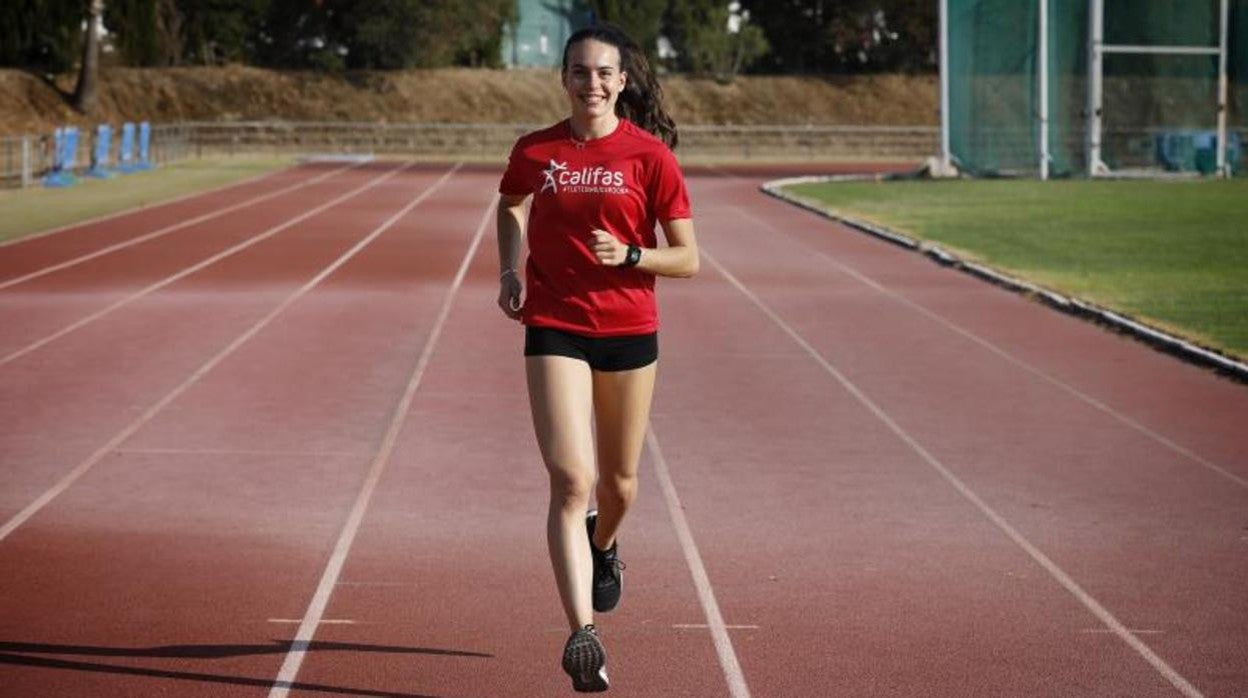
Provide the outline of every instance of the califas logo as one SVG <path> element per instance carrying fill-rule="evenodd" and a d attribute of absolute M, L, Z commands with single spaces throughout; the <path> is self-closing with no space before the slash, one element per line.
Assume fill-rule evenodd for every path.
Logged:
<path fill-rule="evenodd" d="M 551 192 L 559 193 L 560 189 L 568 193 L 602 193 L 625 194 L 628 190 L 624 186 L 624 172 L 616 170 L 610 170 L 600 166 L 569 170 L 566 162 L 561 163 L 551 159 L 548 168 L 542 171 L 545 181 L 539 193 Z"/>
<path fill-rule="evenodd" d="M 548 190 L 557 193 L 558 191 L 556 180 L 556 175 L 567 171 L 567 167 L 566 163 L 558 163 L 551 159 L 549 167 L 541 173 L 545 176 L 545 183 L 539 193 L 544 193 Z"/>

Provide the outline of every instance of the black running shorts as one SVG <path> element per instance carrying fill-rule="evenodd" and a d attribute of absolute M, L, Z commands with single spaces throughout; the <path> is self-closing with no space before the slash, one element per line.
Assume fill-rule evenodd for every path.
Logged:
<path fill-rule="evenodd" d="M 657 333 L 601 338 L 588 337 L 550 328 L 526 326 L 524 356 L 565 356 L 584 361 L 595 371 L 625 371 L 644 367 L 656 362 L 658 353 Z"/>

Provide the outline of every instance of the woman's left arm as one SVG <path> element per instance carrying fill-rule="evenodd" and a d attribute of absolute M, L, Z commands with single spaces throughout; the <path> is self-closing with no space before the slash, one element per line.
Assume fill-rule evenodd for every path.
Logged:
<path fill-rule="evenodd" d="M 668 245 L 662 248 L 642 248 L 641 257 L 635 268 L 660 276 L 686 278 L 694 276 L 699 271 L 699 257 L 692 219 L 683 218 L 663 221 L 662 226 Z M 625 261 L 628 247 L 610 233 L 602 230 L 594 230 L 594 251 L 601 264 L 617 267 Z"/>

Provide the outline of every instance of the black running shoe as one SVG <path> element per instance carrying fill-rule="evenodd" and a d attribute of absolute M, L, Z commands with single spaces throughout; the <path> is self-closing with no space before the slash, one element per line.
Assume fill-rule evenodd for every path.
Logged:
<path fill-rule="evenodd" d="M 590 542 L 590 547 L 593 564 L 592 606 L 595 611 L 604 613 L 612 610 L 618 605 L 622 591 L 622 571 L 627 567 L 617 558 L 618 539 L 608 551 L 600 551 L 593 543 L 593 537 L 596 525 L 597 511 L 592 510 L 587 513 L 586 524 Z"/>
<path fill-rule="evenodd" d="M 571 677 L 574 690 L 578 692 L 602 692 L 608 690 L 608 679 L 605 667 L 606 661 L 605 651 L 598 637 L 595 626 L 591 624 L 573 632 L 564 648 L 562 666 L 565 672 Z"/>

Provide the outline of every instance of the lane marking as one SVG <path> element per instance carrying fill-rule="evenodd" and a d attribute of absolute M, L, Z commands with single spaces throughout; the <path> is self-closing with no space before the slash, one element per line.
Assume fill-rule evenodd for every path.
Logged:
<path fill-rule="evenodd" d="M 359 621 L 344 619 L 323 619 L 319 622 L 324 625 L 331 625 L 335 624 L 344 625 L 350 625 L 359 624 Z M 301 619 L 285 619 L 269 618 L 266 622 L 277 624 L 299 624 L 304 621 Z"/>
<path fill-rule="evenodd" d="M 1073 386 L 1051 375 L 993 343 L 958 325 L 939 314 L 884 286 L 843 263 L 834 257 L 798 239 L 799 244 L 818 255 L 846 274 L 877 291 L 929 318 L 1013 364 L 1038 377 L 1098 410 L 1114 418 L 1136 431 L 1145 435 L 1175 452 L 1242 487 L 1248 489 L 1248 478 L 1242 477 L 1214 463 Z M 794 239 L 785 231 L 741 208 L 729 207 L 756 223 Z"/>
<path fill-rule="evenodd" d="M 176 231 L 276 197 L 319 182 L 352 167 L 357 167 L 358 163 L 328 172 L 311 179 L 294 184 L 273 192 L 255 197 L 224 208 L 214 210 L 194 218 L 182 221 L 75 258 L 11 279 L 0 282 L 0 291 L 54 272 L 69 268 L 85 262 Z"/>
<path fill-rule="evenodd" d="M 158 282 L 154 283 L 39 340 L 0 359 L 0 367 L 84 326 L 134 301 L 211 265 L 244 249 L 269 238 L 382 182 L 398 174 L 403 168 L 398 168 L 367 182 L 359 187 L 305 212 L 283 223 L 269 229 Z"/>
<path fill-rule="evenodd" d="M 92 467 L 113 451 L 161 411 L 245 343 L 257 334 L 281 313 L 340 267 L 413 208 L 431 195 L 462 166 L 457 164 L 415 198 L 292 294 L 223 349 L 196 369 L 190 376 L 89 456 L 37 499 L 0 527 L 0 542 L 61 493 L 67 489 Z M 411 164 L 390 174 L 396 174 Z"/>
<path fill-rule="evenodd" d="M 651 422 L 647 431 L 646 439 L 671 518 L 708 624 L 718 658 L 732 698 L 749 698 L 750 693 L 717 602 L 706 570 L 686 518 Z"/>
<path fill-rule="evenodd" d="M 712 626 L 705 624 L 674 624 L 670 627 L 677 629 L 708 629 Z M 760 629 L 760 626 L 756 625 L 724 625 L 724 629 Z"/>
<path fill-rule="evenodd" d="M 324 456 L 329 457 L 367 457 L 367 453 L 349 452 L 322 451 L 269 450 L 223 449 L 188 449 L 166 448 L 117 448 L 113 452 L 128 454 L 190 455 L 240 455 L 310 457 Z"/>
<path fill-rule="evenodd" d="M 1082 629 L 1078 632 L 1086 634 L 1112 634 L 1111 630 L 1107 628 L 1089 628 L 1087 629 Z M 1153 629 L 1130 629 L 1130 632 L 1138 635 L 1141 634 L 1145 634 L 1158 635 L 1163 633 L 1163 630 Z"/>
<path fill-rule="evenodd" d="M 170 199 L 158 201 L 75 222 L 69 223 L 49 229 L 12 239 L 0 241 L 0 248 L 14 245 L 80 227 L 91 225 L 145 210 L 173 204 L 197 197 L 221 192 L 233 187 L 244 187 L 270 177 L 275 177 L 294 169 L 295 166 L 288 166 L 279 170 L 262 173 L 246 179 L 221 185 L 207 190 L 189 193 Z"/>
<path fill-rule="evenodd" d="M 1028 540 L 894 420 L 856 385 L 845 376 L 795 330 L 703 248 L 702 253 L 715 269 L 809 355 L 820 366 L 962 495 L 984 514 L 994 525 L 1023 550 L 1111 631 L 1134 650 L 1177 689 L 1190 698 L 1199 698 L 1202 694 L 1124 625 L 1108 610 L 1074 581 L 1069 575 Z"/>
<path fill-rule="evenodd" d="M 270 698 L 279 698 L 287 696 L 295 681 L 318 626 L 323 622 L 322 618 L 376 487 L 394 449 L 401 431 L 456 297 L 479 246 L 498 199 L 496 194 L 485 210 L 471 243 L 451 283 L 437 317 L 400 402 L 396 408 L 386 433 L 340 534 L 321 578 L 269 694 Z"/>

